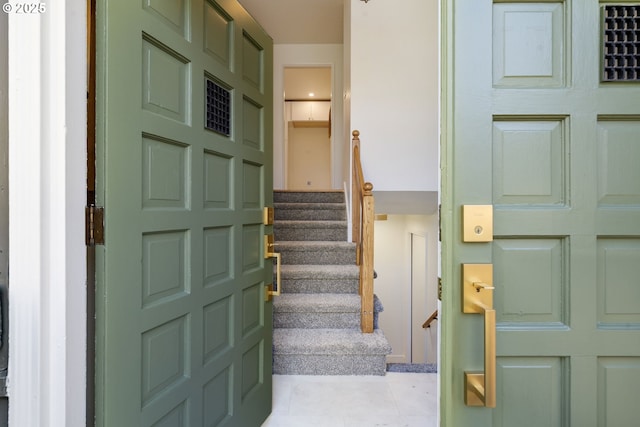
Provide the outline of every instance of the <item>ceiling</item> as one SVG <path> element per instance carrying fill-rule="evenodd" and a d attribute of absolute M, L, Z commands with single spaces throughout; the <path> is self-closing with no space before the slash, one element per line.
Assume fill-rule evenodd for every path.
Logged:
<path fill-rule="evenodd" d="M 274 44 L 343 44 L 343 0 L 238 0 L 241 5 L 259 22 L 267 33 L 272 37 Z"/>
<path fill-rule="evenodd" d="M 331 68 L 327 67 L 287 67 L 284 71 L 284 90 L 285 100 L 289 101 L 294 100 L 311 100 L 326 101 L 331 100 Z"/>

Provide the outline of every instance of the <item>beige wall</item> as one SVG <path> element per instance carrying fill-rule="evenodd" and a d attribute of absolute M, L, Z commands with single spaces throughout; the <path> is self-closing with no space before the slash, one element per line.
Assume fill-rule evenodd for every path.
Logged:
<path fill-rule="evenodd" d="M 327 127 L 296 127 L 289 121 L 288 130 L 288 156 L 288 166 L 287 189 L 296 190 L 304 189 L 306 190 L 331 189 L 331 147 Z"/>

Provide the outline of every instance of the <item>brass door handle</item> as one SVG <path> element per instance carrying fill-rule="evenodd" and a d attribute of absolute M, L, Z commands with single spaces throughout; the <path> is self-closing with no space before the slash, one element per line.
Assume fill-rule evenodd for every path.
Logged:
<path fill-rule="evenodd" d="M 281 254 L 273 251 L 275 246 L 273 234 L 264 236 L 264 258 L 267 259 L 271 258 L 275 258 L 276 262 L 276 291 L 273 290 L 273 284 L 269 284 L 266 289 L 266 293 L 265 298 L 268 302 L 274 296 L 280 296 L 282 288 L 281 275 Z"/>
<path fill-rule="evenodd" d="M 492 264 L 463 264 L 463 313 L 482 313 L 484 317 L 484 372 L 471 372 L 465 371 L 465 405 L 470 406 L 482 406 L 492 408 L 496 408 L 496 312 L 493 306 L 493 271 Z"/>
<path fill-rule="evenodd" d="M 484 317 L 484 372 L 471 372 L 465 371 L 465 404 L 468 406 L 482 406 L 492 408 L 496 408 L 496 361 L 495 346 L 496 342 L 495 335 L 496 313 L 494 309 L 483 309 Z"/>

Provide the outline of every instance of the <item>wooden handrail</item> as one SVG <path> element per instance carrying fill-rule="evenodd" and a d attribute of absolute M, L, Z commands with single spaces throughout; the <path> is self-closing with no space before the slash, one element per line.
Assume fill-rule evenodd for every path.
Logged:
<path fill-rule="evenodd" d="M 438 310 L 435 310 L 427 320 L 423 323 L 422 328 L 430 328 L 431 324 L 434 320 L 437 320 L 438 312 Z"/>
<path fill-rule="evenodd" d="M 352 133 L 353 164 L 352 189 L 352 239 L 356 244 L 356 264 L 360 266 L 359 291 L 361 298 L 361 329 L 363 333 L 372 333 L 374 328 L 374 294 L 373 287 L 374 271 L 373 267 L 374 257 L 374 200 L 372 192 L 373 186 L 370 182 L 365 182 L 361 164 L 359 131 L 355 129 Z"/>

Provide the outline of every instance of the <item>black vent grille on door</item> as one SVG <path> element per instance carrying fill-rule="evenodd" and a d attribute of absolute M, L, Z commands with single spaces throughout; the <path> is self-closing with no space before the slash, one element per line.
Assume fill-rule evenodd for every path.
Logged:
<path fill-rule="evenodd" d="M 211 80 L 206 77 L 206 115 L 205 128 L 230 137 L 231 121 L 231 96 L 230 91 Z"/>
<path fill-rule="evenodd" d="M 603 80 L 609 82 L 640 81 L 640 5 L 604 5 L 603 10 L 603 47 L 604 61 Z"/>

